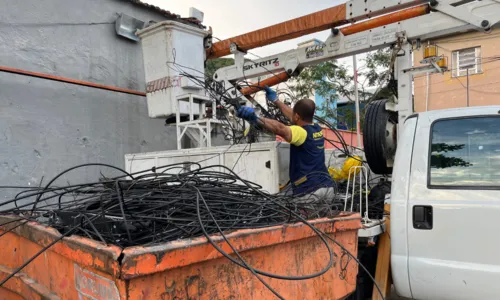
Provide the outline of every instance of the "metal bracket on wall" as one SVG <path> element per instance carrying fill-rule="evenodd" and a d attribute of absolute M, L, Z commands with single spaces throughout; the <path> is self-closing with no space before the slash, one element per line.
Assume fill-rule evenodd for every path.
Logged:
<path fill-rule="evenodd" d="M 135 34 L 137 30 L 141 30 L 145 27 L 146 23 L 143 21 L 130 16 L 123 13 L 119 13 L 118 18 L 115 22 L 116 35 L 118 35 L 137 42 L 140 41 L 139 37 Z"/>

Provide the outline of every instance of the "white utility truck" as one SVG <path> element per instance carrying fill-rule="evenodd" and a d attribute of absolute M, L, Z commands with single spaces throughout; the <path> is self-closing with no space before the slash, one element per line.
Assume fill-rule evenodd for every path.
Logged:
<path fill-rule="evenodd" d="M 410 116 L 405 122 L 400 136 L 392 175 L 391 208 L 391 260 L 392 276 L 398 295 L 416 299 L 465 299 L 500 299 L 500 258 L 496 242 L 497 220 L 500 215 L 500 106 L 488 106 L 427 112 Z"/>

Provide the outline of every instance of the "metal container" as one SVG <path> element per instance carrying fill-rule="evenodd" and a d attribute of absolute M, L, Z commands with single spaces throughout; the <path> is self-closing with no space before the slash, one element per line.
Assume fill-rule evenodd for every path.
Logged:
<path fill-rule="evenodd" d="M 424 49 L 424 53 L 423 58 L 426 59 L 430 57 L 434 57 L 438 55 L 438 47 L 435 45 L 426 45 Z"/>
<path fill-rule="evenodd" d="M 175 241 L 151 247 L 134 247 L 123 249 L 84 238 L 71 236 L 51 247 L 0 288 L 0 299 L 91 299 L 95 300 L 164 299 L 275 299 L 274 295 L 262 285 L 252 273 L 234 264 L 222 256 L 204 237 Z M 326 247 L 310 228 L 301 223 L 290 225 L 238 231 L 227 234 L 228 238 L 250 265 L 269 272 L 287 275 L 305 275 L 319 271 L 327 265 L 329 255 Z M 310 280 L 292 281 L 264 278 L 269 284 L 287 299 L 343 299 L 355 289 L 358 266 L 337 246 L 330 242 L 335 257 L 334 266 L 323 275 Z M 45 227 L 36 223 L 27 223 L 2 236 L 0 251 L 0 279 L 4 277 L 60 235 L 55 229 Z M 331 219 L 319 219 L 310 222 L 317 228 L 327 233 L 344 246 L 353 254 L 357 255 L 357 232 L 361 226 L 359 214 L 344 215 Z M 230 254 L 230 249 L 220 236 L 213 236 L 216 243 Z M 4 217 L 0 218 L 2 224 L 17 217 Z M 5 225 L 5 230 L 13 227 L 16 223 Z"/>

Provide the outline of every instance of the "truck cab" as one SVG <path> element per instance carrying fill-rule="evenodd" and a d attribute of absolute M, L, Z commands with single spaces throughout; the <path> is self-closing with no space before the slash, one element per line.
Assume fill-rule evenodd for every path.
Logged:
<path fill-rule="evenodd" d="M 416 114 L 407 118 L 398 135 L 398 144 L 393 166 L 391 195 L 390 228 L 392 278 L 397 292 L 400 296 L 416 299 L 465 299 L 500 299 L 500 260 L 499 249 L 500 243 L 497 239 L 497 219 L 500 215 L 500 106 L 489 106 L 435 111 Z"/>

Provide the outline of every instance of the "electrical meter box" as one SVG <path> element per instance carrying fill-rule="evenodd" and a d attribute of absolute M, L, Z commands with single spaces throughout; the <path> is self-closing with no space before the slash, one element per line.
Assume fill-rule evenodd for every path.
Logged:
<path fill-rule="evenodd" d="M 186 74 L 197 77 L 204 82 L 204 60 L 205 56 L 204 39 L 209 33 L 197 27 L 173 21 L 164 21 L 153 25 L 141 30 L 136 33 L 141 40 L 145 70 L 148 113 L 151 118 L 167 118 L 174 117 L 179 108 L 181 116 L 189 115 L 192 108 L 195 115 L 200 113 L 199 107 L 190 107 L 187 101 L 177 101 L 178 97 L 193 94 L 193 96 L 205 96 L 205 89 L 187 76 Z"/>

